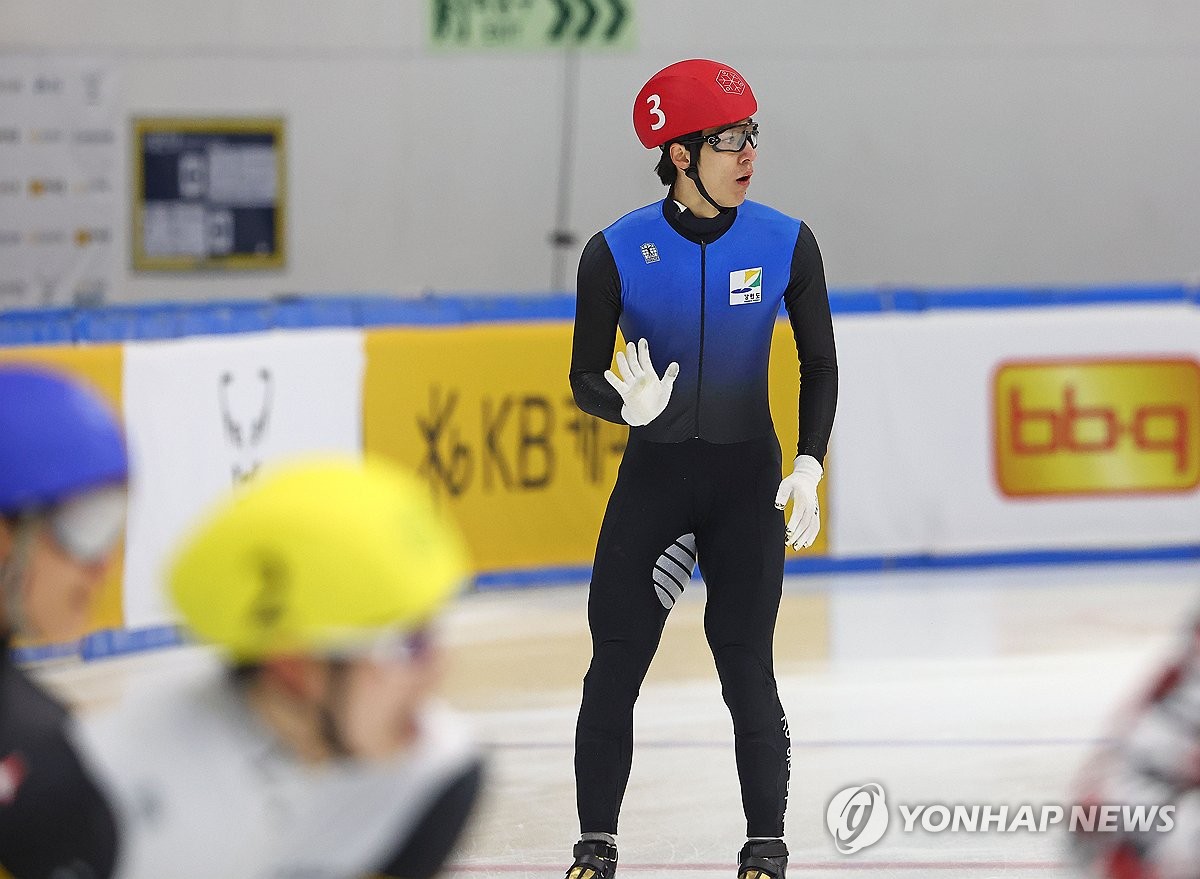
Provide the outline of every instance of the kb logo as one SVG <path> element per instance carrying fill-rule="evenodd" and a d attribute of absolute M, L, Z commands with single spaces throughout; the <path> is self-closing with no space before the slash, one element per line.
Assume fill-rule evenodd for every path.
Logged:
<path fill-rule="evenodd" d="M 999 488 L 1008 496 L 1073 495 L 1137 492 L 1188 491 L 1200 483 L 1200 365 L 1193 360 L 1137 360 L 1039 361 L 1004 364 L 996 373 L 993 390 L 995 463 Z"/>
<path fill-rule="evenodd" d="M 835 795 L 827 807 L 826 822 L 838 851 L 843 854 L 853 854 L 879 841 L 886 831 L 889 819 L 884 789 L 878 783 L 868 783 L 859 786 L 846 788 Z"/>

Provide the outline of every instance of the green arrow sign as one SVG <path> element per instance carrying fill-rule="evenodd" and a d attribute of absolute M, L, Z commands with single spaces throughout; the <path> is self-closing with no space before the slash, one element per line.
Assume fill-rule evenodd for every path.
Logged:
<path fill-rule="evenodd" d="M 584 49 L 631 49 L 634 45 L 633 0 L 429 0 L 429 31 L 431 48 L 444 51 L 494 49 L 518 50 L 572 47 Z"/>

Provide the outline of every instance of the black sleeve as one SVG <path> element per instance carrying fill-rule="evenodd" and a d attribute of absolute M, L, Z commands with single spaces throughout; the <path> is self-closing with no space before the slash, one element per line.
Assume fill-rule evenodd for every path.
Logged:
<path fill-rule="evenodd" d="M 578 272 L 576 310 L 573 335 L 570 382 L 575 402 L 581 410 L 604 420 L 619 424 L 625 423 L 620 414 L 623 403 L 619 393 L 607 382 L 603 375 L 612 362 L 618 323 L 622 308 L 620 277 L 613 257 L 603 233 L 598 232 L 589 240 L 581 256 Z"/>
<path fill-rule="evenodd" d="M 799 426 L 798 455 L 810 455 L 823 464 L 834 419 L 838 388 L 838 377 L 834 336 L 822 259 L 815 237 L 807 225 L 803 223 L 794 249 L 791 276 L 785 295 L 785 301 L 797 348 L 801 381 L 799 405 Z"/>
<path fill-rule="evenodd" d="M 455 779 L 433 803 L 415 830 L 407 836 L 402 849 L 379 871 L 381 876 L 408 879 L 429 879 L 438 873 L 451 853 L 465 826 L 480 792 L 483 771 L 482 762 L 477 761 Z"/>
<path fill-rule="evenodd" d="M 19 879 L 45 879 L 52 876 L 106 879 L 113 873 L 118 845 L 118 832 L 111 808 L 81 763 L 67 735 L 67 713 L 11 666 L 6 670 L 0 658 L 0 876 L 6 872 Z"/>

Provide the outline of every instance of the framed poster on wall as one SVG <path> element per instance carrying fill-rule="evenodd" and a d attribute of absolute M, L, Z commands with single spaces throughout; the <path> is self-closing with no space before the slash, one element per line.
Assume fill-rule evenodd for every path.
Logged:
<path fill-rule="evenodd" d="M 275 117 L 157 117 L 133 119 L 133 155 L 132 266 L 137 271 L 247 270 L 281 268 L 285 263 L 286 165 L 284 119 Z"/>

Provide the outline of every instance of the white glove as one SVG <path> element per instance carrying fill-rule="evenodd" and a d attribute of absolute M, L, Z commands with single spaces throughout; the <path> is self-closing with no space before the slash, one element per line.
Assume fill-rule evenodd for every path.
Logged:
<path fill-rule="evenodd" d="M 604 374 L 605 378 L 620 394 L 624 403 L 621 412 L 622 419 L 631 426 L 641 426 L 649 423 L 666 409 L 679 368 L 678 363 L 672 362 L 667 368 L 660 380 L 650 360 L 647 340 L 643 338 L 635 346 L 633 342 L 628 343 L 626 351 L 617 351 L 616 363 L 620 376 L 608 369 Z"/>
<path fill-rule="evenodd" d="M 795 549 L 807 548 L 812 545 L 820 531 L 820 513 L 817 495 L 817 487 L 823 475 L 823 467 L 813 456 L 801 455 L 795 458 L 793 472 L 781 481 L 775 503 L 776 509 L 783 510 L 790 500 L 793 506 L 787 525 L 785 544 Z"/>

